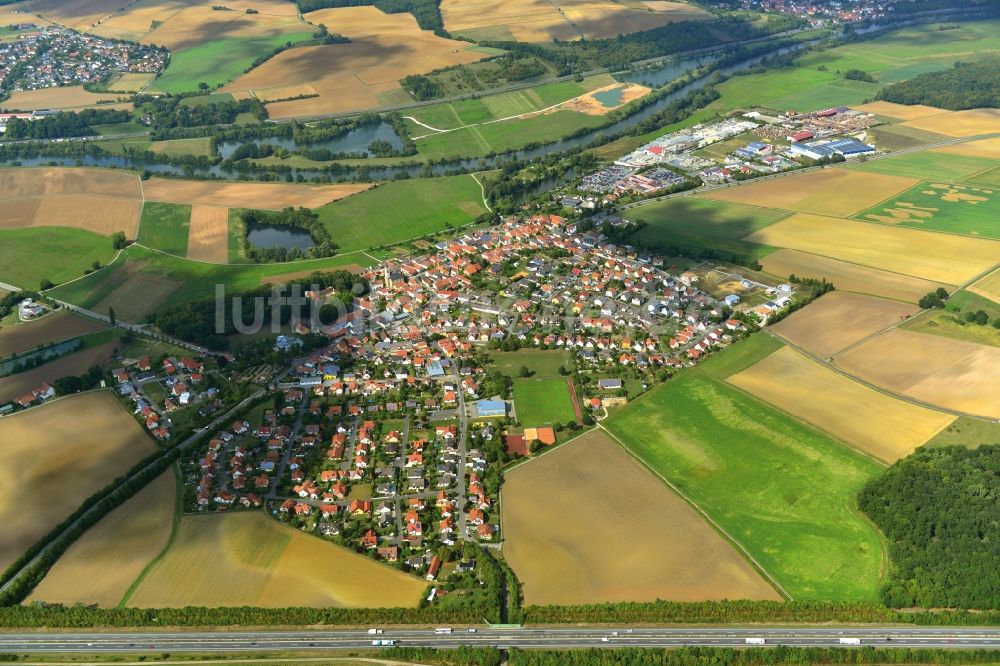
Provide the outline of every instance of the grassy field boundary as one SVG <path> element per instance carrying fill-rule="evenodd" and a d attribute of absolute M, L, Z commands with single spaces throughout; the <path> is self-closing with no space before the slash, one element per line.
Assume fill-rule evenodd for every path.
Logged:
<path fill-rule="evenodd" d="M 176 462 L 171 464 L 170 469 L 175 481 L 175 501 L 170 534 L 166 543 L 161 551 L 151 560 L 146 565 L 137 577 L 131 584 L 115 608 L 124 608 L 134 593 L 145 579 L 154 566 L 164 558 L 166 554 L 174 544 L 178 535 L 183 511 L 183 506 L 185 495 L 185 488 Z"/>
<path fill-rule="evenodd" d="M 601 423 L 596 426 L 623 448 L 632 458 L 658 478 L 683 500 L 687 503 L 721 536 L 736 548 L 755 570 L 759 572 L 770 585 L 783 597 L 789 601 L 795 601 L 791 595 L 770 572 L 765 569 L 741 543 L 719 524 L 699 505 L 686 495 L 668 479 L 647 463 L 643 458 L 639 456 L 623 441 Z"/>

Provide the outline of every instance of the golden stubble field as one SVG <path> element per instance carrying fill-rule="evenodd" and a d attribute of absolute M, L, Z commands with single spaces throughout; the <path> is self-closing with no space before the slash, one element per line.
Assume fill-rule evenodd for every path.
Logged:
<path fill-rule="evenodd" d="M 116 606 L 143 570 L 166 546 L 170 535 L 175 505 L 176 485 L 173 470 L 168 470 L 88 530 L 60 558 L 24 603 L 39 601 L 71 605 L 79 603 L 104 607 Z"/>
<path fill-rule="evenodd" d="M 843 370 L 881 387 L 933 405 L 977 415 L 1000 418 L 1000 348 L 952 339 L 946 337 L 897 329 L 885 332 L 835 358 L 835 364 Z"/>
<path fill-rule="evenodd" d="M 794 250 L 780 249 L 760 259 L 765 271 L 774 275 L 807 277 L 815 279 L 827 279 L 841 292 L 847 291 L 873 295 L 915 303 L 924 295 L 941 287 L 948 287 L 946 284 L 886 271 Z"/>
<path fill-rule="evenodd" d="M 442 0 L 441 10 L 446 29 L 452 33 L 479 40 L 551 41 L 555 39 L 566 41 L 582 38 L 595 39 L 651 29 L 673 22 L 689 20 L 707 20 L 712 18 L 708 12 L 687 3 L 660 1 L 645 3 L 645 9 L 629 6 L 608 0 L 513 0 L 498 4 L 489 0 Z"/>
<path fill-rule="evenodd" d="M 995 302 L 1000 303 L 1000 269 L 997 269 L 971 286 L 970 290 Z"/>
<path fill-rule="evenodd" d="M 941 108 L 923 105 L 906 105 L 883 101 L 877 101 L 852 107 L 853 109 L 904 122 L 932 116 L 948 114 L 952 112 Z"/>
<path fill-rule="evenodd" d="M 229 38 L 274 36 L 309 31 L 312 27 L 299 20 L 295 13 L 278 15 L 265 13 L 247 14 L 243 11 L 236 11 L 231 3 L 221 3 L 232 11 L 212 9 L 212 3 L 205 4 L 167 0 L 143 0 L 123 13 L 117 14 L 91 31 L 104 36 L 128 35 L 127 39 L 166 47 L 172 51 L 183 51 L 214 40 Z M 152 25 L 154 20 L 160 22 L 154 29 Z M 294 9 L 295 5 L 289 1 L 288 5 Z"/>
<path fill-rule="evenodd" d="M 7 111 L 32 111 L 44 109 L 53 109 L 78 111 L 90 108 L 109 110 L 132 110 L 133 104 L 127 99 L 131 96 L 117 93 L 94 93 L 84 90 L 83 86 L 64 86 L 14 92 L 8 99 L 0 104 L 0 109 Z"/>
<path fill-rule="evenodd" d="M 153 177 L 143 183 L 143 191 L 146 201 L 225 207 L 248 207 L 275 210 L 279 210 L 287 206 L 297 206 L 314 208 L 371 188 L 371 183 L 349 183 L 315 186 L 301 184 L 188 181 Z"/>
<path fill-rule="evenodd" d="M 781 599 L 756 571 L 690 507 L 602 432 L 592 432 L 506 474 L 503 492 L 504 555 L 520 579 L 526 604 L 580 604 L 623 601 L 749 599 Z"/>
<path fill-rule="evenodd" d="M 228 263 L 228 228 L 229 208 L 215 206 L 193 205 L 191 211 L 187 252 L 187 258 L 215 263 Z"/>
<path fill-rule="evenodd" d="M 827 216 L 798 213 L 745 237 L 746 241 L 796 250 L 952 285 L 959 285 L 995 265 L 1000 254 L 1000 242 L 898 227 L 893 227 Z"/>
<path fill-rule="evenodd" d="M 995 132 L 1000 128 L 1000 109 L 975 109 L 971 110 L 959 111 L 919 118 L 902 123 L 905 127 L 912 127 L 953 137 L 962 137 L 973 136 Z"/>
<path fill-rule="evenodd" d="M 380 106 L 383 94 L 400 89 L 399 80 L 409 75 L 425 73 L 436 69 L 480 60 L 488 54 L 471 50 L 470 43 L 441 38 L 420 28 L 410 13 L 386 14 L 370 6 L 318 10 L 305 16 L 313 24 L 325 24 L 332 31 L 350 38 L 351 43 L 304 47 L 285 51 L 222 88 L 240 98 L 253 94 L 264 100 L 282 99 L 305 94 L 316 94 L 320 97 L 268 104 L 270 118 L 279 119 L 336 111 L 348 111 Z"/>
<path fill-rule="evenodd" d="M 18 322 L 15 316 L 0 323 L 0 357 L 33 349 L 41 345 L 101 330 L 107 327 L 91 320 L 70 313 L 64 310 L 59 310 L 34 321 Z M 6 292 L 0 292 L 1 296 Z"/>
<path fill-rule="evenodd" d="M 982 139 L 933 149 L 931 152 L 952 154 L 973 157 L 979 157 L 1000 160 L 1000 137 L 994 138 Z"/>
<path fill-rule="evenodd" d="M 792 174 L 785 177 L 720 189 L 701 195 L 704 198 L 743 204 L 823 215 L 847 217 L 873 206 L 916 185 L 920 180 L 898 176 L 855 172 L 842 169 L 824 169 L 800 174 Z"/>
<path fill-rule="evenodd" d="M 955 416 L 925 408 L 881 393 L 830 369 L 789 347 L 783 347 L 747 369 L 728 378 L 728 382 L 875 458 L 891 463 L 907 455 L 955 421 Z"/>
<path fill-rule="evenodd" d="M 43 167 L 0 169 L 0 211 L 0 227 L 50 226 L 67 226 L 106 235 L 123 230 L 130 239 L 135 237 L 141 209 L 141 192 L 138 177 L 134 174 L 98 169 Z"/>
<path fill-rule="evenodd" d="M 131 598 L 129 605 L 134 607 L 241 606 L 285 607 L 290 606 L 334 607 L 415 607 L 426 587 L 426 581 L 395 570 L 348 550 L 279 524 L 261 512 L 219 515 L 183 516 L 179 534 L 163 558 L 152 567 Z"/>
<path fill-rule="evenodd" d="M 774 325 L 769 329 L 796 345 L 821 358 L 830 358 L 845 348 L 894 324 L 898 324 L 919 311 L 916 305 L 848 292 L 834 291 L 823 296 L 813 303 Z"/>
<path fill-rule="evenodd" d="M 79 507 L 83 500 L 109 483 L 155 449 L 154 443 L 109 390 L 62 398 L 49 404 L 0 419 L 0 440 L 6 478 L 0 485 L 0 522 L 3 526 L 4 538 L 0 540 L 0 569 L 6 568 L 27 548 Z"/>
<path fill-rule="evenodd" d="M 76 0 L 69 2 L 65 0 L 32 0 L 27 4 L 32 11 L 48 20 L 65 26 L 84 31 L 95 23 L 106 18 L 123 6 L 122 0 Z"/>

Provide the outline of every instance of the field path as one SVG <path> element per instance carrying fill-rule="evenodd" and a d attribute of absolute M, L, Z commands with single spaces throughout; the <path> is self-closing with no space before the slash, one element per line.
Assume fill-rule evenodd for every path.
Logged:
<path fill-rule="evenodd" d="M 574 382 L 573 382 L 571 377 L 567 377 L 566 380 L 577 423 L 579 425 L 583 425 L 583 421 L 582 414 Z"/>
<path fill-rule="evenodd" d="M 700 506 L 685 494 L 669 480 L 649 465 L 640 457 L 634 454 L 628 446 L 611 431 L 605 427 L 602 423 L 598 422 L 597 427 L 632 456 L 636 460 L 664 483 L 675 493 L 701 515 L 708 524 L 734 546 L 773 587 L 784 597 L 790 601 L 795 601 L 791 595 L 772 574 L 763 567 L 744 546 L 719 524 Z"/>

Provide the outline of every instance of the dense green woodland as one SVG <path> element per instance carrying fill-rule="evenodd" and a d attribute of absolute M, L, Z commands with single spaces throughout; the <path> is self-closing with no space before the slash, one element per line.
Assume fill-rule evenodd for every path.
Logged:
<path fill-rule="evenodd" d="M 131 120 L 132 115 L 130 111 L 107 109 L 88 109 L 78 112 L 61 112 L 54 115 L 35 120 L 11 119 L 2 138 L 7 140 L 28 139 L 46 139 L 70 137 L 92 136 L 99 133 L 92 126 L 97 125 L 123 123 Z"/>
<path fill-rule="evenodd" d="M 891 607 L 958 608 L 1000 609 L 1000 449 L 1000 445 L 985 445 L 973 450 L 962 447 L 921 449 L 890 467 L 883 476 L 868 483 L 859 496 L 860 507 L 881 529 L 890 541 L 890 553 L 894 567 L 883 593 L 884 602 Z"/>
<path fill-rule="evenodd" d="M 1000 58 L 976 63 L 956 63 L 952 69 L 919 75 L 911 79 L 887 86 L 876 96 L 880 100 L 908 105 L 923 104 L 953 110 L 994 107 L 1000 107 Z"/>

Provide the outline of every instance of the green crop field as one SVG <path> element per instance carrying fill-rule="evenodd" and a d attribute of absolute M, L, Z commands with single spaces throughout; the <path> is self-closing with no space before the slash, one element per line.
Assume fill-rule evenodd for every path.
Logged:
<path fill-rule="evenodd" d="M 1000 191 L 966 184 L 958 185 L 924 182 L 856 216 L 858 219 L 914 228 L 940 231 L 986 238 L 1000 239 Z"/>
<path fill-rule="evenodd" d="M 769 335 L 754 335 L 726 349 L 725 353 L 713 354 L 703 361 L 698 367 L 699 371 L 718 379 L 725 379 L 748 368 L 782 347 L 784 343 L 776 337 Z"/>
<path fill-rule="evenodd" d="M 145 246 L 182 257 L 186 255 L 187 251 L 191 206 L 186 204 L 174 204 L 155 202 L 144 202 L 139 229 L 138 242 Z"/>
<path fill-rule="evenodd" d="M 257 58 L 270 52 L 277 47 L 287 42 L 293 43 L 310 38 L 310 32 L 303 32 L 257 37 L 229 38 L 206 42 L 195 47 L 171 54 L 170 65 L 150 85 L 149 90 L 171 93 L 196 91 L 203 82 L 212 87 L 225 83 L 239 76 Z"/>
<path fill-rule="evenodd" d="M 517 421 L 524 427 L 535 427 L 550 424 L 564 424 L 576 419 L 566 380 L 560 379 L 517 379 L 512 383 Z"/>
<path fill-rule="evenodd" d="M 448 227 L 465 225 L 487 211 L 483 203 L 481 188 L 471 174 L 447 177 L 393 181 L 317 209 L 321 220 L 343 252 L 382 246 L 442 231 Z"/>
<path fill-rule="evenodd" d="M 560 377 L 559 368 L 565 368 L 570 371 L 575 367 L 570 353 L 564 350 L 541 350 L 525 349 L 512 352 L 491 352 L 489 356 L 495 368 L 505 375 L 514 378 L 520 377 L 520 368 L 525 367 L 534 373 L 531 377 L 537 379 L 556 378 Z"/>
<path fill-rule="evenodd" d="M 797 600 L 876 600 L 885 561 L 880 533 L 858 513 L 855 497 L 864 483 L 882 472 L 877 464 L 850 451 L 840 443 L 697 369 L 686 372 L 642 397 L 605 421 L 607 427 L 630 451 L 696 503 L 753 556 Z"/>
<path fill-rule="evenodd" d="M 729 239 L 739 239 L 788 216 L 791 212 L 754 206 L 724 202 L 685 196 L 639 206 L 628 211 L 628 219 L 640 221 L 647 223 L 634 237 L 643 241 L 658 242 L 670 242 L 676 234 L 715 237 Z"/>
<path fill-rule="evenodd" d="M 961 183 L 969 185 L 975 185 L 1000 188 L 1000 166 L 968 177 Z"/>
<path fill-rule="evenodd" d="M 108 262 L 116 255 L 108 238 L 87 231 L 63 227 L 40 228 L 0 229 L 0 280 L 25 289 L 37 290 L 41 280 L 48 279 L 58 284 L 84 275 L 84 271 L 90 269 L 94 260 L 103 264 Z"/>
<path fill-rule="evenodd" d="M 951 424 L 922 446 L 932 448 L 950 446 L 964 446 L 970 448 L 977 448 L 984 444 L 992 444 L 1000 441 L 1000 422 L 978 418 L 962 416 L 958 418 Z"/>
<path fill-rule="evenodd" d="M 194 137 L 196 138 L 177 139 L 152 142 L 150 148 L 153 152 L 169 156 L 186 155 L 204 156 L 209 157 L 213 156 L 210 137 Z"/>
<path fill-rule="evenodd" d="M 853 164 L 845 168 L 871 173 L 903 176 L 938 182 L 957 182 L 971 175 L 985 171 L 995 165 L 995 161 L 987 158 L 923 151 Z"/>

